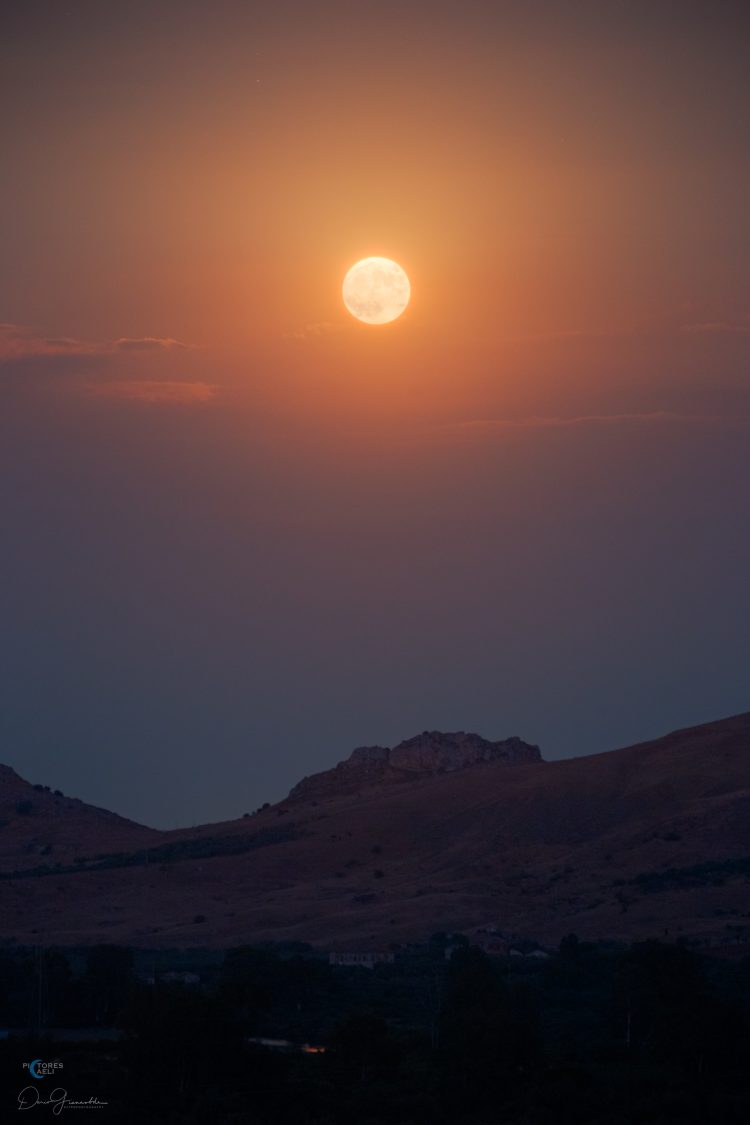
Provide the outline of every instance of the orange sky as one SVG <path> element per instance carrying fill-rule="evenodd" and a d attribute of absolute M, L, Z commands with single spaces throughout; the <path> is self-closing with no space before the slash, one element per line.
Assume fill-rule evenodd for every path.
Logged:
<path fill-rule="evenodd" d="M 476 343 L 490 357 L 503 337 L 630 328 L 655 318 L 714 317 L 746 297 L 747 257 L 736 236 L 747 196 L 747 153 L 744 143 L 744 54 L 727 18 L 673 27 L 653 20 L 647 37 L 636 12 L 565 19 L 509 11 L 469 4 L 465 18 L 423 18 L 419 5 L 395 25 L 396 6 L 326 5 L 328 20 L 283 4 L 260 19 L 244 5 L 226 4 L 222 20 L 193 5 L 193 18 L 140 25 L 146 10 L 135 4 L 131 16 L 100 13 L 76 25 L 61 19 L 62 45 L 51 26 L 36 38 L 24 22 L 5 47 L 4 70 L 16 112 L 3 126 L 14 153 L 9 202 L 15 209 L 10 245 L 17 262 L 11 291 L 4 293 L 8 318 L 51 333 L 84 337 L 171 336 L 215 347 L 280 349 L 283 335 L 323 321 L 346 327 L 339 295 L 342 273 L 359 257 L 382 252 L 404 263 L 415 291 L 404 340 L 418 338 L 424 363 L 436 363 L 450 344 Z M 371 343 L 355 334 L 346 355 L 354 362 Z"/>
<path fill-rule="evenodd" d="M 11 5 L 0 55 L 0 143 L 5 154 L 0 275 L 0 371 L 7 487 L 30 500 L 6 521 L 20 543 L 41 534 L 61 584 L 48 612 L 59 622 L 85 595 L 75 575 L 75 547 L 82 537 L 120 574 L 106 543 L 120 542 L 100 482 L 109 481 L 131 537 L 117 549 L 135 567 L 152 612 L 117 683 L 140 682 L 136 653 L 153 648 L 162 561 L 169 526 L 191 561 L 175 587 L 172 625 L 193 606 L 227 662 L 211 706 L 229 706 L 239 740 L 244 711 L 221 697 L 243 648 L 218 630 L 213 588 L 232 589 L 242 604 L 242 576 L 277 575 L 292 607 L 277 627 L 293 648 L 295 614 L 337 623 L 324 641 L 331 679 L 352 639 L 335 600 L 362 541 L 405 538 L 404 562 L 366 568 L 373 630 L 388 588 L 403 611 L 449 528 L 452 579 L 436 580 L 426 607 L 446 620 L 452 651 L 478 629 L 482 658 L 542 627 L 541 604 L 576 650 L 599 651 L 612 631 L 640 617 L 632 604 L 601 636 L 577 632 L 576 601 L 591 585 L 578 568 L 593 552 L 610 578 L 602 603 L 619 607 L 632 539 L 661 559 L 642 622 L 671 594 L 669 556 L 685 548 L 691 504 L 722 543 L 734 536 L 747 426 L 750 302 L 747 11 L 745 5 L 513 3 L 250 4 L 233 0 L 106 4 L 74 1 Z M 433 726 L 448 682 L 455 686 L 443 723 L 534 725 L 533 687 L 569 657 L 526 654 L 510 697 L 495 703 L 457 658 L 437 667 L 405 626 L 402 647 L 431 666 L 413 710 L 396 708 L 382 733 L 361 685 L 392 686 L 383 652 L 362 664 L 346 738 L 407 737 L 411 720 Z M 413 299 L 402 319 L 379 329 L 355 323 L 341 304 L 341 279 L 352 262 L 370 254 L 394 258 L 409 272 Z M 14 629 L 26 636 L 40 596 L 21 546 Z M 489 592 L 495 581 L 525 612 L 468 605 L 459 591 L 465 581 Z M 80 500 L 55 540 L 43 530 L 62 502 L 52 482 L 59 471 Z M 609 730 L 624 672 L 612 670 L 604 715 L 583 738 L 589 749 Z M 276 653 L 266 695 L 289 695 L 283 644 L 264 641 Z M 262 721 L 263 737 L 283 746 L 303 736 L 285 728 L 283 707 Z M 112 644 L 113 618 L 103 609 L 80 644 Z M 678 711 L 678 688 L 660 710 L 642 683 L 640 705 L 657 723 Z M 531 577 L 558 534 L 564 574 Z M 705 706 L 729 707 L 727 676 L 716 670 Z M 191 504 L 209 515 L 213 564 L 204 555 Z M 278 554 L 258 566 L 251 531 L 274 538 Z M 698 567 L 685 602 L 713 609 Z M 310 719 L 313 751 L 323 761 L 330 728 Z M 293 568 L 308 551 L 315 560 L 315 594 Z M 166 686 L 156 709 L 166 731 L 175 720 Z M 98 593 L 116 616 L 115 579 Z M 81 700 L 66 719 L 81 741 Z M 664 502 L 644 514 L 639 506 L 651 492 Z M 502 554 L 505 537 L 521 545 L 514 560 Z M 29 754 L 46 736 L 20 735 Z M 560 706 L 541 726 L 559 729 Z M 708 675 L 697 656 L 691 683 Z"/>

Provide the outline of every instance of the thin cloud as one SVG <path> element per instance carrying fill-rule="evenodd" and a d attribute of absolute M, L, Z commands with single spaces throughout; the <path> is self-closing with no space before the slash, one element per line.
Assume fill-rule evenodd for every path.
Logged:
<path fill-rule="evenodd" d="M 29 386 L 40 381 L 50 381 L 74 394 L 94 398 L 153 404 L 204 404 L 213 400 L 218 392 L 218 386 L 209 382 L 174 379 L 114 378 L 117 356 L 129 356 L 136 376 L 140 364 L 148 361 L 138 359 L 139 355 L 187 351 L 194 346 L 170 337 L 121 337 L 115 340 L 99 342 L 69 337 L 47 336 L 28 326 L 4 323 L 0 325 L 0 372 L 4 377 L 4 383 Z"/>
<path fill-rule="evenodd" d="M 169 337 L 164 338 L 156 337 L 142 337 L 140 338 L 120 338 L 114 342 L 114 348 L 119 351 L 158 351 L 189 350 L 195 346 Z"/>
<path fill-rule="evenodd" d="M 194 405 L 204 404 L 212 401 L 218 393 L 219 386 L 205 382 L 142 380 L 111 380 L 100 382 L 91 382 L 86 384 L 84 389 L 87 396 L 114 400 L 152 404 L 171 404 Z"/>
<path fill-rule="evenodd" d="M 22 325 L 4 323 L 0 325 L 0 361 L 10 361 L 35 357 L 89 355 L 96 354 L 97 346 L 93 343 L 66 337 L 48 337 Z"/>
<path fill-rule="evenodd" d="M 546 341 L 571 341 L 595 339 L 602 339 L 631 334 L 630 330 L 607 328 L 595 329 L 560 329 L 521 333 L 506 334 L 501 337 L 502 341 L 507 344 Z"/>
<path fill-rule="evenodd" d="M 121 352 L 161 352 L 189 350 L 195 346 L 170 337 L 140 337 L 136 338 L 122 337 L 112 341 L 99 342 L 76 338 L 47 336 L 28 326 L 5 323 L 0 325 L 0 363 L 34 358 L 61 357 L 107 356 Z"/>
<path fill-rule="evenodd" d="M 642 424 L 649 425 L 664 423 L 712 423 L 722 421 L 720 416 L 691 415 L 665 411 L 654 412 L 583 415 L 571 416 L 537 416 L 518 418 L 494 419 L 477 419 L 456 423 L 449 428 L 466 432 L 489 433 L 504 431 L 546 429 Z"/>
<path fill-rule="evenodd" d="M 726 335 L 750 335 L 750 317 L 737 321 L 721 320 L 700 322 L 682 325 L 680 331 L 691 334 Z"/>
<path fill-rule="evenodd" d="M 302 329 L 294 330 L 284 334 L 286 339 L 302 341 L 312 338 L 316 338 L 341 332 L 343 329 L 341 325 L 330 322 L 318 322 L 305 325 Z"/>

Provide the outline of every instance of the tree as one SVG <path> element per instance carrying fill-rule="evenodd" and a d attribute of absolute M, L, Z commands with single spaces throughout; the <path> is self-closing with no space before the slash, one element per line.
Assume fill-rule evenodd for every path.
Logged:
<path fill-rule="evenodd" d="M 539 1051 L 535 1016 L 524 992 L 511 990 L 500 977 L 496 968 L 480 949 L 471 948 L 455 951 L 449 963 L 442 1011 L 439 1023 L 439 1061 L 442 1087 L 446 1103 L 457 1120 L 472 1120 L 471 1114 L 492 1113 L 521 1086 L 536 1063 Z"/>
<path fill-rule="evenodd" d="M 98 1024 L 112 1026 L 130 999 L 134 982 L 133 971 L 133 956 L 130 950 L 120 946 L 104 944 L 90 948 L 87 958 L 85 976 L 85 984 L 94 1020 Z"/>
<path fill-rule="evenodd" d="M 334 1063 L 338 1062 L 343 1070 L 354 1076 L 361 1083 L 381 1077 L 398 1066 L 399 1051 L 384 1020 L 365 1013 L 353 1013 L 334 1029 L 331 1046 L 334 1053 Z"/>

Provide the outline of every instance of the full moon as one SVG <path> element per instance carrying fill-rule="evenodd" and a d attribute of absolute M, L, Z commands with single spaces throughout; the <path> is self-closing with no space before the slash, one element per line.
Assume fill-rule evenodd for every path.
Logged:
<path fill-rule="evenodd" d="M 410 285 L 408 277 L 402 267 L 390 259 L 379 257 L 370 257 L 357 262 L 349 270 L 344 279 L 342 293 L 345 306 L 352 315 L 364 323 L 378 325 L 389 323 L 399 317 L 407 307 L 410 297 Z"/>

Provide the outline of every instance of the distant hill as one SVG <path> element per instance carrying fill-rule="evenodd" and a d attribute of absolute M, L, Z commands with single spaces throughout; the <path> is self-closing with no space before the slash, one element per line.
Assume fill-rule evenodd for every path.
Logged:
<path fill-rule="evenodd" d="M 260 940 L 301 940 L 335 948 L 370 948 L 429 937 L 430 933 L 492 926 L 554 944 L 569 931 L 590 938 L 682 937 L 715 945 L 750 942 L 750 713 L 619 750 L 564 761 L 544 762 L 537 748 L 514 738 L 492 743 L 476 735 L 427 732 L 394 748 L 363 748 L 337 767 L 299 783 L 286 800 L 240 820 L 169 832 L 156 831 L 29 784 L 5 766 L 0 772 L 0 940 L 33 943 L 126 942 L 141 946 L 224 946 Z"/>
<path fill-rule="evenodd" d="M 0 764 L 0 871 L 32 869 L 42 864 L 70 864 L 76 857 L 105 847 L 109 849 L 139 847 L 159 838 L 159 832 L 137 824 L 106 810 L 93 806 L 42 785 L 33 785 L 23 779 L 10 767 Z"/>

